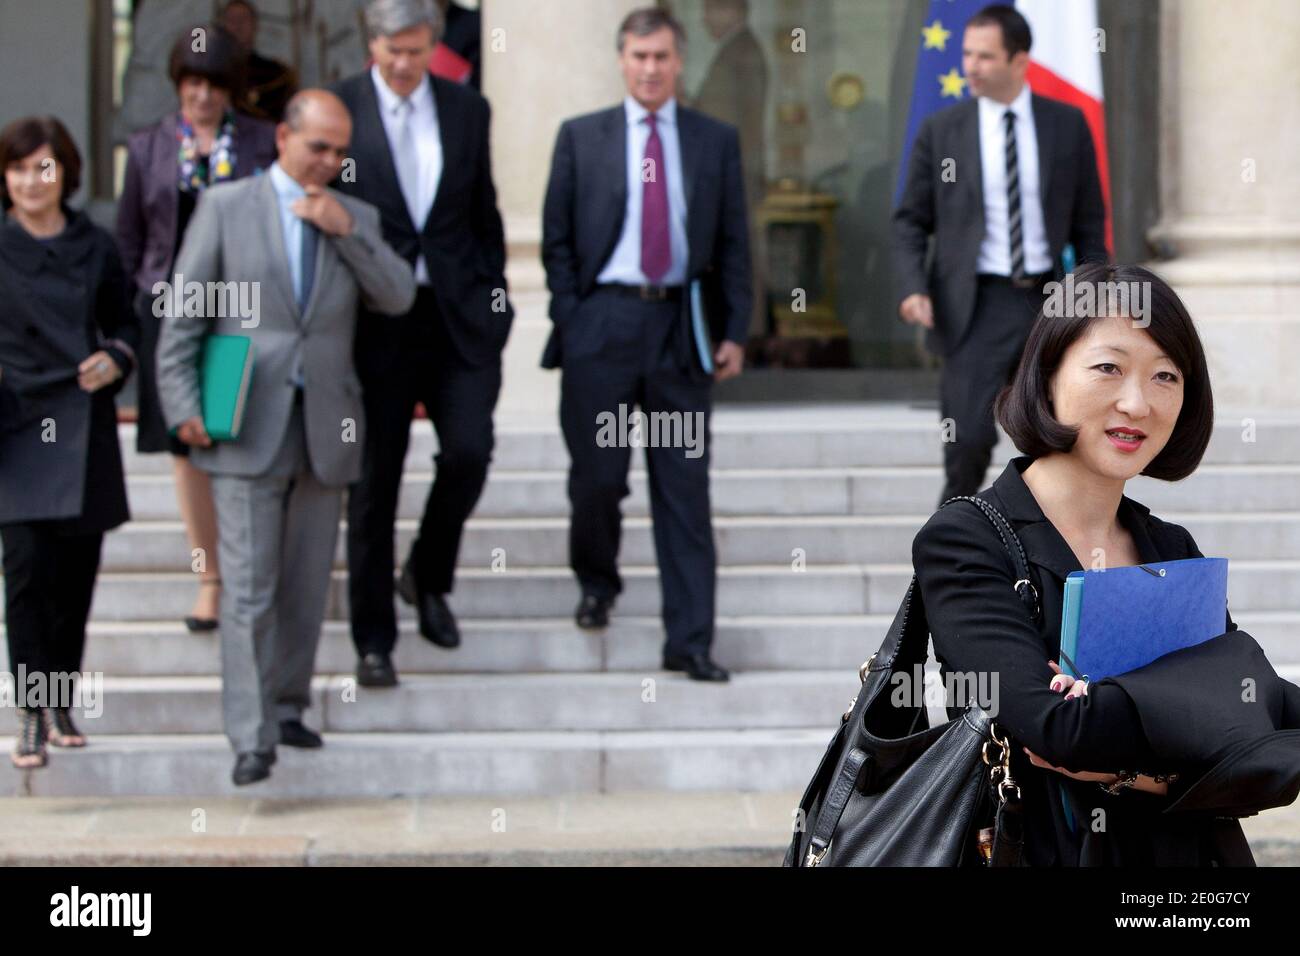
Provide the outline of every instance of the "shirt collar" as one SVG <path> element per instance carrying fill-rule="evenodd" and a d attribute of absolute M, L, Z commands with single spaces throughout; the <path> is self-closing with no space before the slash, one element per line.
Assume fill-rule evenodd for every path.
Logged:
<path fill-rule="evenodd" d="M 1014 527 L 1030 562 L 1047 568 L 1063 579 L 1071 572 L 1083 569 L 1073 551 L 1060 533 L 1045 515 L 1021 474 L 1035 460 L 1028 456 L 1013 457 L 991 488 L 997 500 L 993 502 Z M 1164 559 L 1148 528 L 1149 508 L 1123 495 L 1116 515 L 1120 522 L 1132 535 L 1141 560 L 1145 563 Z"/>
<path fill-rule="evenodd" d="M 376 64 L 372 65 L 370 73 L 379 100 L 381 111 L 388 115 L 394 114 L 403 99 L 391 89 L 383 79 Z M 411 94 L 409 99 L 414 109 L 418 110 L 422 108 L 431 95 L 430 82 L 427 74 Z"/>
<path fill-rule="evenodd" d="M 1011 109 L 1019 121 L 1027 122 L 1032 120 L 1032 92 L 1028 83 L 1024 83 L 1020 92 L 1010 104 L 1004 104 L 986 97 L 979 97 L 981 115 L 986 119 L 994 119 L 998 122 L 1002 122 L 1002 118 L 1007 109 Z"/>
<path fill-rule="evenodd" d="M 282 168 L 277 159 L 269 168 L 268 173 L 273 187 L 281 200 L 288 202 L 306 195 L 305 189 Z"/>
<path fill-rule="evenodd" d="M 632 96 L 626 96 L 624 102 L 626 119 L 629 126 L 635 126 L 645 120 L 650 112 Z M 676 109 L 677 105 L 675 97 L 671 97 L 656 113 L 656 123 L 676 124 Z"/>

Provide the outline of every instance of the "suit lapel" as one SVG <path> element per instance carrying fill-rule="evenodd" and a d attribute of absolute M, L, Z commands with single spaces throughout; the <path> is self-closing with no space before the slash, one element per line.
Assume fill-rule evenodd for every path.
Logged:
<path fill-rule="evenodd" d="M 393 197 L 393 204 L 409 224 L 410 216 L 399 182 L 391 147 L 381 115 L 378 96 L 371 73 L 367 71 L 360 76 L 361 84 L 359 106 L 354 121 L 353 143 L 366 143 L 373 169 L 366 171 L 358 170 L 358 175 L 375 175 L 379 177 L 378 194 Z M 418 231 L 412 222 L 412 232 Z"/>
<path fill-rule="evenodd" d="M 176 236 L 178 216 L 179 148 L 177 137 L 177 113 L 173 112 L 167 115 L 160 123 L 158 134 L 153 140 L 147 173 L 164 177 L 162 187 L 157 194 L 160 202 L 160 218 L 158 226 L 165 236 L 172 237 Z"/>
<path fill-rule="evenodd" d="M 285 305 L 296 318 L 300 319 L 288 256 L 286 240 L 280 216 L 279 199 L 269 174 L 257 178 L 257 187 L 260 192 L 257 203 L 261 208 L 262 225 L 268 252 L 275 277 L 274 285 L 281 295 Z"/>
<path fill-rule="evenodd" d="M 686 201 L 686 218 L 688 237 L 690 225 L 694 220 L 695 190 L 699 172 L 700 154 L 700 140 L 695 116 L 690 110 L 683 108 L 679 104 L 676 111 L 677 117 L 677 129 L 681 160 L 684 190 Z"/>
<path fill-rule="evenodd" d="M 699 218 L 695 215 L 695 183 L 699 178 L 699 150 L 701 150 L 701 137 L 694 113 L 681 107 L 680 102 L 677 106 L 677 146 L 681 151 L 681 176 L 686 198 L 686 280 L 690 281 L 690 251 L 692 247 L 690 240 L 690 225 Z"/>
<path fill-rule="evenodd" d="M 602 144 L 601 164 L 604 172 L 603 179 L 610 187 L 603 192 L 607 212 L 601 218 L 608 223 L 605 240 L 598 258 L 597 272 L 608 260 L 621 234 L 626 214 L 627 194 L 627 120 L 624 106 L 620 105 L 606 113 L 602 123 Z"/>
<path fill-rule="evenodd" d="M 432 224 L 445 190 L 448 177 L 448 170 L 459 167 L 460 160 L 459 147 L 466 137 L 451 137 L 448 132 L 454 128 L 459 128 L 460 117 L 456 115 L 454 104 L 446 94 L 446 81 L 430 75 L 429 80 L 431 84 L 443 161 L 441 174 L 424 228 L 428 229 Z"/>
<path fill-rule="evenodd" d="M 1040 200 L 1045 207 L 1047 197 L 1051 196 L 1051 176 L 1054 165 L 1054 156 L 1056 145 L 1055 129 L 1050 116 L 1047 112 L 1042 97 L 1035 95 L 1030 98 L 1037 143 L 1039 191 Z"/>
<path fill-rule="evenodd" d="M 982 165 L 978 100 L 971 98 L 958 114 L 958 129 L 957 142 L 961 151 L 957 164 L 959 182 L 963 175 L 961 170 L 973 170 L 973 175 L 966 175 L 965 179 L 972 194 L 971 199 L 972 207 L 977 213 L 980 223 L 984 223 L 984 203 Z"/>

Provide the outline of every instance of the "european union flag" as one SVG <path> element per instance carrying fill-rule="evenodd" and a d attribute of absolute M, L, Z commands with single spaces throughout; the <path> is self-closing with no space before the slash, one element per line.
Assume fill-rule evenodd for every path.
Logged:
<path fill-rule="evenodd" d="M 987 4 L 988 0 L 931 0 L 925 23 L 917 39 L 919 46 L 910 110 L 896 190 L 896 202 L 900 199 L 905 184 L 912 145 L 922 122 L 927 115 L 968 97 L 969 93 L 961 62 L 962 36 L 966 22 Z"/>

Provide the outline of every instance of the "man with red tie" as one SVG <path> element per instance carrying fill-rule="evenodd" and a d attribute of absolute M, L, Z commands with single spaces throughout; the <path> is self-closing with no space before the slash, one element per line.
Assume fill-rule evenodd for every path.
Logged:
<path fill-rule="evenodd" d="M 560 420 L 571 459 L 568 488 L 571 505 L 570 561 L 583 593 L 574 617 L 581 628 L 603 628 L 622 585 L 616 561 L 632 446 L 645 446 L 666 636 L 663 664 L 698 680 L 725 681 L 729 675 L 710 658 L 714 624 L 716 557 L 710 518 L 708 432 L 712 383 L 740 374 L 752 300 L 745 193 L 738 134 L 734 128 L 679 105 L 674 98 L 686 39 L 679 23 L 660 8 L 634 10 L 619 27 L 617 44 L 628 95 L 620 106 L 565 121 L 558 134 L 543 215 L 543 260 L 547 271 L 553 329 L 541 364 L 562 369 Z M 710 307 L 693 310 L 693 299 Z"/>

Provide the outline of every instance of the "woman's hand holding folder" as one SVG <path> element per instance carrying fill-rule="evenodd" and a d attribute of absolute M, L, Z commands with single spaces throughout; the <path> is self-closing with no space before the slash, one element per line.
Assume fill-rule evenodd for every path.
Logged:
<path fill-rule="evenodd" d="M 1041 768 L 1055 771 L 1074 779 L 1086 782 L 1096 782 L 1106 786 L 1114 785 L 1120 779 L 1118 774 L 1088 772 L 1084 771 L 1074 772 L 1051 764 L 1032 752 L 1026 747 L 1022 747 L 1033 765 Z M 1057 663 L 1049 660 L 1048 664 L 1056 674 L 1049 683 L 1050 689 L 1056 692 L 1064 692 L 1064 699 L 1068 700 L 1087 695 L 1087 681 L 1077 679 L 1063 672 Z M 1151 777 L 1138 774 L 1131 786 L 1135 789 L 1160 795 L 1167 794 L 1167 782 L 1157 782 Z"/>

